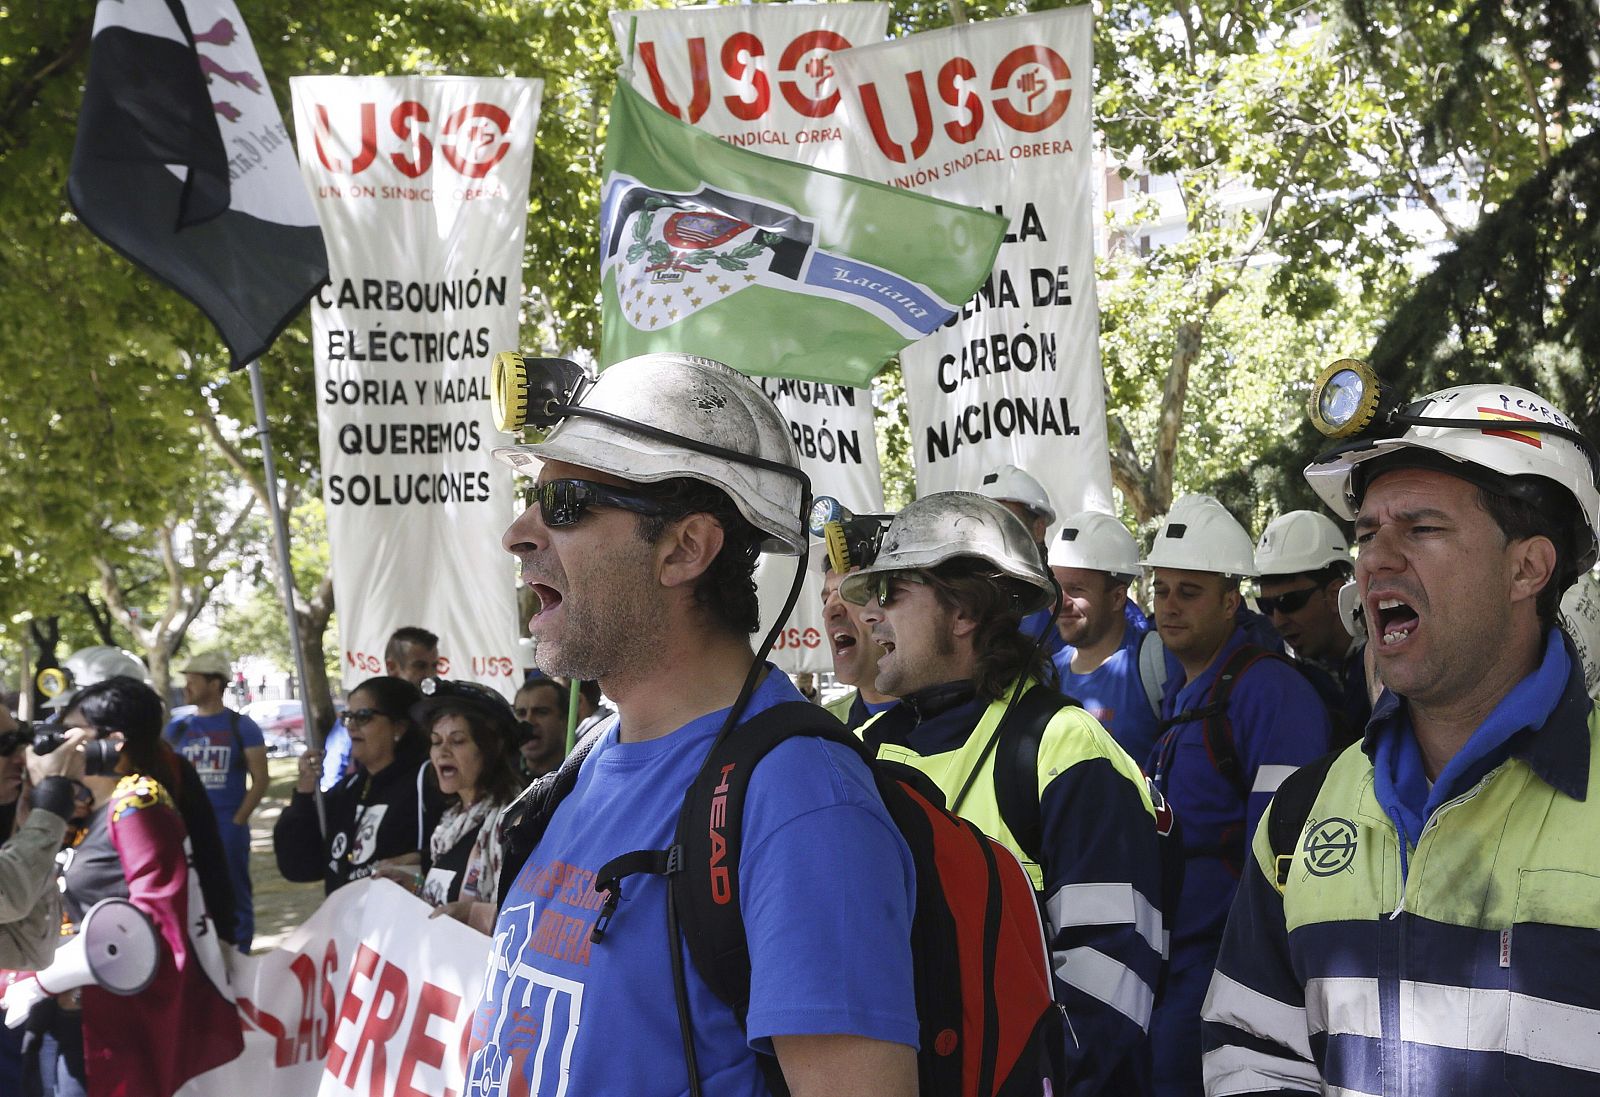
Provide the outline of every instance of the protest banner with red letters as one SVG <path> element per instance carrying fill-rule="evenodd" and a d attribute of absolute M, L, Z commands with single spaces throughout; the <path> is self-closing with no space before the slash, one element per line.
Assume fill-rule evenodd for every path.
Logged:
<path fill-rule="evenodd" d="M 332 281 L 313 298 L 311 313 L 323 485 L 346 689 L 384 671 L 384 646 L 392 630 L 419 625 L 440 635 L 441 673 L 490 684 L 509 696 L 520 678 L 515 603 L 508 560 L 498 541 L 515 512 L 511 473 L 491 457 L 490 449 L 508 440 L 493 427 L 488 366 L 494 353 L 519 347 L 519 306 L 532 151 L 542 86 L 538 80 L 452 77 L 315 77 L 291 80 L 301 167 L 326 236 Z"/>
<path fill-rule="evenodd" d="M 663 110 L 732 144 L 779 158 L 838 170 L 843 146 L 831 57 L 835 51 L 884 40 L 890 11 L 886 3 L 837 3 L 829 4 L 774 4 L 613 12 L 610 19 L 619 50 L 626 58 L 632 45 L 632 85 Z M 857 513 L 882 510 L 882 488 L 870 390 L 763 376 L 759 382 L 787 420 L 801 460 L 817 494 L 830 495 Z M 821 614 L 821 573 L 815 573 L 808 582 L 773 651 L 773 662 L 791 673 L 832 669 Z M 793 561 L 763 557 L 757 573 L 764 633 L 783 604 L 793 573 Z"/>
<path fill-rule="evenodd" d="M 918 495 L 952 489 L 977 490 L 984 474 L 1002 464 L 1017 464 L 1043 482 L 1060 517 L 1085 509 L 1112 510 L 1092 232 L 1092 15 L 1088 6 L 964 25 L 834 54 L 835 77 L 843 96 L 837 113 L 846 144 L 845 170 L 873 180 L 1004 213 L 1011 226 L 990 281 L 943 330 L 907 348 L 902 357 L 909 406 Z"/>
<path fill-rule="evenodd" d="M 233 960 L 232 986 L 245 1027 L 245 1049 L 237 1059 L 191 1079 L 175 1097 L 458 1097 L 462 1094 L 471 1018 L 482 989 L 490 939 L 449 918 L 429 919 L 430 907 L 387 880 L 367 879 L 340 888 L 276 950 Z"/>

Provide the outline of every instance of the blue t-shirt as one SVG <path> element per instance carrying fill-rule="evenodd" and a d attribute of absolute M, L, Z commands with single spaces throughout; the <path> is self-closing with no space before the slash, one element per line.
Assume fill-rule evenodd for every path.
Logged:
<path fill-rule="evenodd" d="M 1158 736 L 1158 721 L 1140 677 L 1139 660 L 1140 645 L 1148 633 L 1148 628 L 1141 629 L 1130 621 L 1126 626 L 1121 646 L 1101 666 L 1086 674 L 1073 673 L 1071 663 L 1076 649 L 1069 645 L 1053 658 L 1060 679 L 1059 692 L 1075 699 L 1109 731 L 1120 746 L 1139 764 L 1145 763 Z"/>
<path fill-rule="evenodd" d="M 589 938 L 603 898 L 592 889 L 597 869 L 623 852 L 666 848 L 672 840 L 682 801 L 727 713 L 726 709 L 697 718 L 664 738 L 623 744 L 613 721 L 582 766 L 575 788 L 556 810 L 544 836 L 514 882 L 498 916 L 487 983 L 474 1017 L 466 1094 L 576 1094 L 681 1095 L 686 1084 L 666 933 L 667 884 L 661 876 L 636 875 L 623 882 L 621 900 L 601 943 Z M 907 847 L 889 819 L 866 768 L 848 747 L 801 736 L 776 747 L 751 775 L 745 813 L 739 887 L 753 970 L 747 1030 L 709 990 L 685 954 L 684 962 L 701 1076 L 708 1093 L 755 1097 L 768 1093 L 752 1048 L 767 1050 L 774 1035 L 849 1034 L 915 1046 L 918 1038 L 909 937 L 914 901 L 914 870 Z M 748 706 L 752 715 L 780 702 L 803 699 L 784 674 L 770 669 Z"/>
<path fill-rule="evenodd" d="M 225 710 L 212 715 L 190 715 L 172 721 L 164 732 L 164 738 L 193 764 L 203 783 L 220 823 L 230 822 L 245 797 L 247 768 L 243 749 L 265 746 L 261 729 L 250 717 Z M 237 719 L 237 736 L 232 728 Z"/>

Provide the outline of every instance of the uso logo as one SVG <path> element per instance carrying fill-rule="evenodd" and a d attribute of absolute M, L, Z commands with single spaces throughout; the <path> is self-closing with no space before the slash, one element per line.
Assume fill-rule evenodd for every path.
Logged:
<path fill-rule="evenodd" d="M 747 32 L 734 33 L 722 44 L 717 57 L 719 71 L 740 93 L 722 96 L 725 106 L 733 116 L 747 122 L 765 117 L 772 104 L 772 83 L 762 59 L 775 55 L 778 92 L 794 111 L 807 117 L 821 118 L 833 115 L 841 95 L 833 86 L 832 52 L 850 48 L 850 42 L 837 32 L 819 29 L 802 33 L 771 54 L 760 36 Z M 706 38 L 697 36 L 686 41 L 692 91 L 685 106 L 677 103 L 662 80 L 657 42 L 644 40 L 638 44 L 638 55 L 645 68 L 655 102 L 663 110 L 692 124 L 702 118 L 712 102 L 712 76 Z"/>
<path fill-rule="evenodd" d="M 326 105 L 314 105 L 314 142 L 319 161 L 329 173 L 356 176 L 367 170 L 379 157 L 380 147 L 400 175 L 417 179 L 432 167 L 436 150 L 443 162 L 464 178 L 480 179 L 487 175 L 509 152 L 511 120 L 509 113 L 495 104 L 479 102 L 466 104 L 447 115 L 437 127 L 426 105 L 407 99 L 389 110 L 383 128 L 378 125 L 378 104 L 369 101 L 358 104 L 354 124 L 359 131 L 360 149 L 349 163 L 330 153 L 329 149 L 353 148 L 352 140 L 336 140 Z"/>
<path fill-rule="evenodd" d="M 1071 70 L 1059 53 L 1044 45 L 1026 45 L 1008 52 L 991 71 L 982 71 L 968 58 L 957 56 L 946 61 L 934 76 L 934 90 L 942 103 L 958 113 L 941 127 L 957 146 L 974 142 L 991 112 L 999 123 L 1021 134 L 1038 134 L 1063 118 L 1072 99 Z M 921 69 L 906 73 L 903 86 L 914 128 L 910 134 L 892 134 L 885 118 L 884 101 L 877 82 L 863 83 L 860 90 L 861 103 L 876 145 L 885 156 L 897 163 L 915 162 L 926 153 L 936 132 L 927 76 Z"/>

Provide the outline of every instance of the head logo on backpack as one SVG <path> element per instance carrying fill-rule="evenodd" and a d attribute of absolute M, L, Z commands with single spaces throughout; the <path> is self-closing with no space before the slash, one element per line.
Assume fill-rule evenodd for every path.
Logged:
<path fill-rule="evenodd" d="M 942 795 L 927 777 L 912 768 L 877 760 L 823 708 L 793 701 L 762 711 L 718 741 L 686 794 L 671 849 L 630 852 L 599 868 L 595 888 L 606 896 L 592 936 L 603 948 L 628 875 L 661 874 L 668 879 L 671 913 L 699 976 L 744 1021 L 750 998 L 750 961 L 739 900 L 739 870 L 744 803 L 752 770 L 774 747 L 796 735 L 810 735 L 850 746 L 870 768 L 885 806 L 911 851 L 916 871 L 916 904 L 911 941 L 919 1022 L 919 1092 L 925 1097 L 994 1097 L 1047 1094 L 1064 1089 L 1068 1023 L 1055 1002 L 1044 931 L 1031 881 L 1012 852 L 945 808 Z M 540 782 L 507 814 L 506 853 L 500 892 L 502 899 L 562 797 L 574 785 L 580 759 Z M 776 1096 L 789 1093 L 775 1058 L 757 1056 L 769 1087 Z M 675 969 L 680 1016 L 686 1016 L 687 991 Z M 699 1093 L 698 1071 L 690 1061 L 691 1093 Z M 659 932 L 653 927 L 632 926 L 629 932 Z"/>

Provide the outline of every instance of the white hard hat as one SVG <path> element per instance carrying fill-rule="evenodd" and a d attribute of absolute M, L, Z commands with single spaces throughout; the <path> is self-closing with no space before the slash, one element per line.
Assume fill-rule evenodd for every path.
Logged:
<path fill-rule="evenodd" d="M 1256 576 L 1253 541 L 1242 525 L 1212 496 L 1192 493 L 1177 500 L 1163 520 L 1148 556 L 1139 563 L 1146 568 L 1160 567 L 1207 572 L 1242 578 Z"/>
<path fill-rule="evenodd" d="M 1473 422 L 1473 426 L 1442 426 L 1411 422 L 1399 436 L 1365 438 L 1321 455 L 1304 469 L 1307 482 L 1336 514 L 1353 521 L 1376 458 L 1393 457 L 1395 465 L 1437 468 L 1501 494 L 1537 493 L 1540 485 L 1520 478 L 1535 478 L 1557 485 L 1575 500 L 1585 527 L 1574 531 L 1571 566 L 1581 573 L 1595 561 L 1595 532 L 1600 519 L 1600 491 L 1590 453 L 1572 439 L 1550 432 L 1517 428 L 1517 422 L 1545 423 L 1569 430 L 1577 430 L 1566 416 L 1532 391 L 1504 385 L 1473 385 L 1441 390 L 1405 408 L 1401 416 Z"/>
<path fill-rule="evenodd" d="M 67 675 L 67 686 L 49 700 L 45 707 L 56 709 L 66 709 L 76 693 L 83 688 L 117 676 L 129 676 L 145 682 L 148 678 L 148 670 L 143 661 L 130 652 L 113 646 L 97 645 L 75 651 L 63 662 L 62 669 Z"/>
<path fill-rule="evenodd" d="M 1037 479 L 1016 465 L 1005 464 L 984 475 L 978 493 L 993 500 L 1016 502 L 1043 516 L 1047 525 L 1055 523 L 1056 514 L 1047 492 Z"/>
<path fill-rule="evenodd" d="M 1560 602 L 1559 623 L 1570 638 L 1580 657 L 1584 674 L 1586 691 L 1593 697 L 1600 695 L 1600 584 L 1591 573 L 1585 573 L 1566 591 Z"/>
<path fill-rule="evenodd" d="M 765 461 L 798 469 L 798 455 L 782 415 L 758 386 L 732 368 L 710 359 L 678 353 L 652 353 L 625 360 L 605 369 L 578 401 L 578 406 Z M 708 483 L 727 494 L 744 517 L 767 535 L 761 550 L 788 555 L 804 555 L 808 543 L 800 513 L 802 485 L 798 478 L 629 430 L 625 424 L 573 414 L 553 427 L 542 442 L 495 448 L 492 454 L 522 475 L 536 476 L 544 460 L 556 460 L 607 473 L 640 484 L 685 477 Z"/>
<path fill-rule="evenodd" d="M 998 502 L 975 493 L 951 491 L 932 494 L 916 500 L 896 515 L 885 533 L 874 564 L 846 576 L 840 584 L 840 596 L 857 605 L 867 602 L 875 576 L 889 572 L 930 569 L 948 561 L 963 557 L 978 558 L 1018 583 L 1029 592 L 1019 609 L 1025 615 L 1050 604 L 1055 596 L 1055 585 L 1039 561 L 1037 549 L 1027 528 Z"/>
<path fill-rule="evenodd" d="M 1316 511 L 1299 510 L 1286 513 L 1268 523 L 1255 549 L 1256 568 L 1261 576 L 1282 576 L 1319 571 L 1335 563 L 1351 564 L 1349 545 L 1337 524 L 1325 515 Z"/>
<path fill-rule="evenodd" d="M 1096 511 L 1085 511 L 1067 518 L 1060 532 L 1049 544 L 1048 562 L 1051 567 L 1077 568 L 1099 571 L 1130 579 L 1139 575 L 1139 551 L 1134 537 L 1116 517 Z"/>
<path fill-rule="evenodd" d="M 1364 612 L 1357 584 L 1353 579 L 1343 584 L 1338 593 L 1338 607 L 1341 620 L 1346 630 L 1353 639 L 1365 639 L 1367 634 L 1364 625 Z"/>

